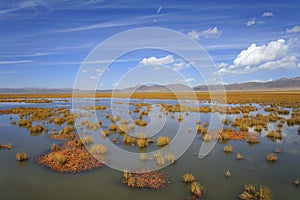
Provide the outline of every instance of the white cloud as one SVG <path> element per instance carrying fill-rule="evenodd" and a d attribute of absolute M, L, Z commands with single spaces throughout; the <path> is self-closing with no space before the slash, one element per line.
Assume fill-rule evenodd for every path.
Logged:
<path fill-rule="evenodd" d="M 157 9 L 156 13 L 159 14 L 161 12 L 162 8 L 162 6 L 161 6 Z"/>
<path fill-rule="evenodd" d="M 246 22 L 246 24 L 248 27 L 253 26 L 257 24 L 260 25 L 258 24 L 263 24 L 266 22 L 262 21 L 256 21 L 255 17 L 254 19 L 253 17 L 252 19 Z"/>
<path fill-rule="evenodd" d="M 246 25 L 249 26 L 255 25 L 256 24 L 256 20 L 254 19 L 250 19 L 252 20 L 247 21 Z"/>
<path fill-rule="evenodd" d="M 20 60 L 16 61 L 0 61 L 0 65 L 10 64 L 14 64 L 27 63 L 34 62 L 31 60 Z"/>
<path fill-rule="evenodd" d="M 222 65 L 224 66 L 219 68 L 219 73 L 226 74 L 242 74 L 256 72 L 262 70 L 286 69 L 296 68 L 298 60 L 296 56 L 292 55 L 288 55 L 289 50 L 290 46 L 286 43 L 284 39 L 279 39 L 276 41 L 271 41 L 266 45 L 258 46 L 255 44 L 251 44 L 247 49 L 240 52 L 237 56 L 232 65 L 228 66 Z"/>
<path fill-rule="evenodd" d="M 268 80 L 254 79 L 253 79 L 247 82 L 257 82 L 262 83 L 269 82 L 273 80 L 274 79 L 270 78 Z"/>
<path fill-rule="evenodd" d="M 195 79 L 193 78 L 189 78 L 185 79 L 186 82 L 190 84 L 191 83 L 195 81 Z"/>
<path fill-rule="evenodd" d="M 288 33 L 296 33 L 300 31 L 300 26 L 295 26 L 290 29 L 287 28 L 286 31 Z"/>
<path fill-rule="evenodd" d="M 197 40 L 201 38 L 199 37 L 212 38 L 219 38 L 221 36 L 222 32 L 222 31 L 219 30 L 217 26 L 215 26 L 215 27 L 207 29 L 207 30 L 202 31 L 198 31 L 194 30 L 187 33 L 187 35 L 193 39 Z"/>
<path fill-rule="evenodd" d="M 160 58 L 153 57 L 147 58 L 142 59 L 142 61 L 140 63 L 144 65 L 164 65 L 172 63 L 174 63 L 174 59 L 172 55 L 167 55 L 167 56 Z"/>
<path fill-rule="evenodd" d="M 219 68 L 224 68 L 228 66 L 228 64 L 223 62 L 219 64 L 218 67 Z"/>
<path fill-rule="evenodd" d="M 262 15 L 262 17 L 273 17 L 274 16 L 272 12 L 264 12 Z"/>
<path fill-rule="evenodd" d="M 237 57 L 234 61 L 234 68 L 239 68 L 247 66 L 251 66 L 259 64 L 263 62 L 274 60 L 282 57 L 285 56 L 289 48 L 284 39 L 279 39 L 276 41 L 272 41 L 268 44 L 266 45 L 258 46 L 254 43 L 250 45 L 247 49 L 242 51 Z"/>

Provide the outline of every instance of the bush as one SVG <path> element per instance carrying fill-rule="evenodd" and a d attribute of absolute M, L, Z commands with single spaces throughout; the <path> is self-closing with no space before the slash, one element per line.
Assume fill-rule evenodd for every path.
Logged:
<path fill-rule="evenodd" d="M 137 138 L 137 145 L 139 148 L 143 148 L 147 146 L 147 142 L 146 139 L 139 138 L 138 140 Z"/>
<path fill-rule="evenodd" d="M 32 126 L 32 122 L 28 120 L 26 120 L 20 119 L 18 123 L 19 126 L 22 127 L 30 128 Z"/>

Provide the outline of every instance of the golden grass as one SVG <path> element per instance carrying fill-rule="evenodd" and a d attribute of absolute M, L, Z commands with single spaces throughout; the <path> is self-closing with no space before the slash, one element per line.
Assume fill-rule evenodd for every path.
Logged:
<path fill-rule="evenodd" d="M 300 91 L 297 90 L 293 91 L 244 91 L 238 92 L 232 91 L 226 92 L 226 99 L 228 103 L 259 103 L 280 102 L 295 103 L 300 101 Z M 197 92 L 193 93 L 185 92 L 180 92 L 175 95 L 170 92 L 137 92 L 132 94 L 124 93 L 114 93 L 114 98 L 127 98 L 150 99 L 177 99 L 176 95 L 181 99 L 194 99 L 194 93 L 196 98 L 200 100 L 210 100 L 211 98 L 209 92 Z M 0 99 L 6 99 L 35 98 L 72 98 L 72 94 L 0 94 Z M 74 94 L 74 97 L 79 98 L 108 98 L 112 97 L 112 93 L 98 93 L 96 94 Z M 214 95 L 222 95 L 222 93 L 215 92 Z"/>
<path fill-rule="evenodd" d="M 252 184 L 248 184 L 244 186 L 244 192 L 238 196 L 242 200 L 271 200 L 273 199 L 271 190 L 268 187 L 264 186 L 257 186 Z"/>
<path fill-rule="evenodd" d="M 267 161 L 272 162 L 274 162 L 278 160 L 278 159 L 277 155 L 273 154 L 274 153 L 269 153 L 267 156 Z"/>
<path fill-rule="evenodd" d="M 183 175 L 182 178 L 183 182 L 188 183 L 192 183 L 195 179 L 193 175 L 189 173 L 187 173 Z"/>
<path fill-rule="evenodd" d="M 24 161 L 28 159 L 27 153 L 22 152 L 18 152 L 16 155 L 16 159 L 19 161 Z"/>

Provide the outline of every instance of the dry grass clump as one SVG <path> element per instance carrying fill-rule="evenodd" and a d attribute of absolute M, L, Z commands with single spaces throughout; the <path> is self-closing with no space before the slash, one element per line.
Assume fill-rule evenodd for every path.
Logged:
<path fill-rule="evenodd" d="M 236 159 L 239 160 L 245 159 L 244 158 L 244 156 L 243 156 L 239 153 L 236 154 Z"/>
<path fill-rule="evenodd" d="M 27 154 L 28 153 L 22 152 L 18 152 L 16 155 L 16 159 L 19 161 L 24 161 L 28 159 Z"/>
<path fill-rule="evenodd" d="M 282 139 L 283 137 L 282 133 L 280 133 L 275 131 L 272 131 L 268 132 L 266 136 L 270 138 L 277 139 Z"/>
<path fill-rule="evenodd" d="M 121 118 L 120 116 L 112 116 L 114 117 L 110 117 L 111 122 L 116 122 L 122 119 Z"/>
<path fill-rule="evenodd" d="M 18 124 L 20 127 L 24 127 L 28 128 L 32 127 L 32 122 L 28 120 L 26 120 L 20 119 L 18 123 Z"/>
<path fill-rule="evenodd" d="M 58 165 L 62 165 L 66 163 L 67 162 L 66 158 L 63 154 L 59 152 L 55 152 L 55 153 L 48 155 L 50 156 L 49 158 L 50 160 Z"/>
<path fill-rule="evenodd" d="M 157 146 L 164 146 L 168 145 L 170 141 L 169 137 L 165 136 L 159 136 L 157 140 Z"/>
<path fill-rule="evenodd" d="M 188 183 L 192 183 L 195 179 L 193 175 L 189 173 L 187 173 L 183 175 L 182 178 L 183 182 Z"/>
<path fill-rule="evenodd" d="M 94 143 L 93 142 L 93 137 L 89 136 L 83 136 L 85 137 L 81 137 L 80 139 L 82 142 L 82 144 L 87 145 Z"/>
<path fill-rule="evenodd" d="M 260 142 L 257 136 L 251 135 L 247 138 L 247 142 L 250 144 L 256 144 Z"/>
<path fill-rule="evenodd" d="M 260 125 L 258 125 L 254 127 L 254 131 L 259 132 L 263 131 L 262 130 L 262 126 Z"/>
<path fill-rule="evenodd" d="M 289 115 L 290 111 L 289 113 L 289 110 L 280 110 L 279 109 L 278 114 L 285 115 Z"/>
<path fill-rule="evenodd" d="M 229 120 L 227 119 L 223 119 L 222 122 L 224 125 L 229 125 Z"/>
<path fill-rule="evenodd" d="M 147 126 L 147 122 L 145 120 L 139 119 L 137 119 L 134 121 L 136 125 L 141 126 Z"/>
<path fill-rule="evenodd" d="M 126 170 L 124 170 L 122 180 L 124 184 L 131 188 L 149 188 L 153 189 L 158 190 L 164 187 L 168 182 L 168 181 L 167 177 L 162 174 L 162 173 L 154 171 L 150 172 L 146 170 L 138 170 L 134 173 L 131 173 Z"/>
<path fill-rule="evenodd" d="M 231 173 L 229 169 L 228 168 L 225 172 L 225 176 L 227 177 L 231 177 Z"/>
<path fill-rule="evenodd" d="M 142 138 L 138 138 L 137 141 L 137 145 L 139 148 L 143 148 L 147 146 L 147 140 Z"/>
<path fill-rule="evenodd" d="M 50 137 L 53 139 L 74 139 L 75 137 L 75 132 L 74 134 L 75 128 L 72 126 L 68 126 L 70 125 L 63 127 L 58 133 L 57 135 L 56 133 L 56 129 L 54 129 L 53 128 L 52 133 Z"/>
<path fill-rule="evenodd" d="M 102 144 L 96 144 L 92 146 L 90 150 L 91 153 L 94 154 L 106 154 L 107 150 L 106 146 L 105 146 Z"/>
<path fill-rule="evenodd" d="M 267 155 L 267 161 L 272 162 L 274 162 L 278 160 L 278 158 L 276 154 L 270 153 Z"/>
<path fill-rule="evenodd" d="M 199 184 L 198 182 L 194 181 L 193 183 L 192 181 L 191 187 L 191 191 L 193 194 L 194 195 L 198 197 L 201 197 L 202 195 L 202 191 L 204 187 Z"/>
<path fill-rule="evenodd" d="M 182 113 L 180 113 L 178 119 L 179 122 L 183 120 L 183 116 Z"/>
<path fill-rule="evenodd" d="M 228 145 L 227 144 L 224 148 L 224 152 L 228 153 L 232 153 L 233 151 L 233 150 L 232 146 Z"/>
<path fill-rule="evenodd" d="M 56 118 L 50 118 L 49 121 L 51 123 L 53 123 L 57 125 L 61 125 L 62 124 L 66 122 L 64 121 L 66 121 L 64 117 L 60 117 Z"/>
<path fill-rule="evenodd" d="M 300 182 L 300 177 L 299 177 L 294 180 L 294 184 L 295 186 L 299 186 Z"/>
<path fill-rule="evenodd" d="M 124 134 L 123 139 L 123 143 L 129 145 L 134 145 L 136 142 L 136 138 L 131 136 L 127 134 Z"/>
<path fill-rule="evenodd" d="M 257 186 L 252 184 L 248 184 L 244 186 L 244 192 L 238 196 L 242 200 L 271 200 L 273 199 L 271 190 L 268 187 L 264 186 Z"/>
<path fill-rule="evenodd" d="M 125 124 L 119 124 L 117 128 L 117 129 L 120 134 L 127 133 L 130 131 L 129 127 Z"/>
<path fill-rule="evenodd" d="M 54 151 L 55 152 L 60 150 L 60 148 L 57 144 L 53 143 L 51 147 L 51 151 Z"/>
<path fill-rule="evenodd" d="M 104 137 L 108 137 L 110 134 L 111 133 L 107 130 L 102 130 L 101 133 Z"/>
<path fill-rule="evenodd" d="M 117 125 L 116 124 L 112 124 L 109 126 L 109 130 L 112 131 L 116 131 L 117 129 Z"/>
<path fill-rule="evenodd" d="M 2 148 L 11 149 L 12 147 L 12 145 L 10 144 L 1 144 L 0 142 L 0 150 Z"/>
<path fill-rule="evenodd" d="M 41 133 L 44 129 L 44 127 L 40 125 L 35 125 L 37 126 L 32 127 L 29 129 L 30 133 Z"/>

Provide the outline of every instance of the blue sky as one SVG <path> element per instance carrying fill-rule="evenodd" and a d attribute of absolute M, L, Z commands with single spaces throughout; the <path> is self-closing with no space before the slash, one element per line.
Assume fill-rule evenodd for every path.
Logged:
<path fill-rule="evenodd" d="M 145 27 L 158 27 L 171 29 L 185 34 L 203 46 L 212 58 L 225 83 L 253 81 L 266 81 L 286 77 L 300 76 L 300 1 L 272 1 L 268 0 L 238 1 L 193 1 L 165 0 L 161 1 L 123 0 L 118 1 L 110 0 L 63 0 L 59 1 L 41 0 L 0 1 L 0 87 L 42 87 L 61 88 L 72 87 L 81 64 L 88 54 L 101 42 L 113 35 L 131 29 Z M 150 61 L 156 64 L 163 63 L 183 75 L 187 82 L 193 85 L 203 84 L 203 80 L 196 76 L 192 66 L 180 61 L 179 57 L 169 52 L 146 50 L 131 53 L 122 57 L 119 62 L 114 62 L 101 82 L 102 88 L 111 88 L 116 84 L 121 76 L 129 70 L 145 61 Z"/>

